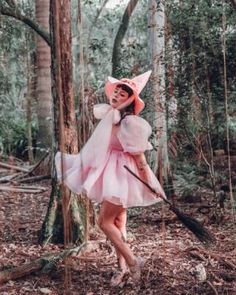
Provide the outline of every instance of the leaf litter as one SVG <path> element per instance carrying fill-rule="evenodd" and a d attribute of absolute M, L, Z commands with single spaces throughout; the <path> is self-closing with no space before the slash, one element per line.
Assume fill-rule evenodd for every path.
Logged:
<path fill-rule="evenodd" d="M 136 294 L 187 295 L 236 294 L 236 248 L 235 225 L 230 216 L 230 210 L 226 208 L 222 222 L 214 223 L 207 216 L 198 212 L 195 204 L 193 207 L 182 204 L 183 208 L 204 222 L 205 226 L 215 235 L 216 243 L 210 248 L 206 249 L 179 223 L 175 217 L 166 207 L 154 206 L 129 210 L 128 233 L 128 242 L 135 254 L 144 257 L 146 261 L 139 284 L 134 285 L 128 276 L 121 287 L 111 288 L 110 283 L 111 277 L 117 266 L 115 252 L 112 246 L 98 228 L 92 232 L 90 245 L 79 257 L 73 256 L 67 259 L 67 263 L 59 263 L 54 271 L 48 274 L 32 274 L 13 281 L 9 281 L 0 287 L 0 295 L 23 294 L 49 294 L 54 295 L 65 294 L 65 272 L 69 270 L 71 279 L 68 294 L 100 295 L 113 294 Z M 48 187 L 46 191 L 39 194 L 30 194 L 4 191 L 0 192 L 0 231 L 1 235 L 0 264 L 1 271 L 30 262 L 48 253 L 58 253 L 63 250 L 63 245 L 50 245 L 42 246 L 38 244 L 37 239 L 47 208 L 50 192 L 50 185 L 49 181 L 43 181 L 41 185 Z"/>

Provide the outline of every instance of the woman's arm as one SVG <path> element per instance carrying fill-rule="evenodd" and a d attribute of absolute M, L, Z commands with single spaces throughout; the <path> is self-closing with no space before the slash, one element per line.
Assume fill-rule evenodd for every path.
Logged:
<path fill-rule="evenodd" d="M 139 176 L 145 181 L 149 183 L 149 176 L 148 169 L 150 169 L 149 167 L 145 156 L 144 153 L 140 153 L 142 154 L 133 155 L 133 157 L 135 161 L 139 172 Z"/>

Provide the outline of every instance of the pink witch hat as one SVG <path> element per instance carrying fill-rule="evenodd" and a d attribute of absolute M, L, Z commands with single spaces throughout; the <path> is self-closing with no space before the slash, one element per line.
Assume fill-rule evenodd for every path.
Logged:
<path fill-rule="evenodd" d="M 124 78 L 120 80 L 117 79 L 109 76 L 105 85 L 105 91 L 107 98 L 108 96 L 109 99 L 117 85 L 121 84 L 125 84 L 126 85 L 133 90 L 133 95 L 135 103 L 135 110 L 134 108 L 135 115 L 139 114 L 143 109 L 145 105 L 143 101 L 139 96 L 140 92 L 142 91 L 146 84 L 151 74 L 151 70 L 144 73 L 131 79 Z"/>

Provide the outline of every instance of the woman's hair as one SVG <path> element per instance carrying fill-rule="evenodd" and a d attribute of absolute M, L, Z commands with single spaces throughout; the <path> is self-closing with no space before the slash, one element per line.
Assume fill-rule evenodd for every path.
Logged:
<path fill-rule="evenodd" d="M 123 88 L 121 89 L 125 91 L 128 93 L 128 97 L 129 97 L 133 94 L 133 90 L 128 86 L 125 84 L 119 84 L 115 87 L 119 88 Z"/>
<path fill-rule="evenodd" d="M 121 121 L 128 115 L 132 115 L 134 114 L 135 102 L 136 101 L 132 101 L 132 103 L 120 111 L 121 115 L 121 119 L 118 124 L 120 124 Z M 133 94 L 133 90 L 128 86 L 124 84 L 119 84 L 118 83 L 117 88 L 120 88 L 128 93 L 128 97 L 131 97 Z"/>

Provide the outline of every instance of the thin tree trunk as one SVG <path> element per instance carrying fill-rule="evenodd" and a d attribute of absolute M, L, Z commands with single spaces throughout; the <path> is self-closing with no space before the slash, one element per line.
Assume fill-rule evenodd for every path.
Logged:
<path fill-rule="evenodd" d="M 222 0 L 222 27 L 223 31 L 222 42 L 223 62 L 224 84 L 224 104 L 225 108 L 226 128 L 227 150 L 228 162 L 228 175 L 230 200 L 231 204 L 232 212 L 232 218 L 235 222 L 235 202 L 233 194 L 232 181 L 231 157 L 230 152 L 230 148 L 229 129 L 229 125 L 228 104 L 228 92 L 227 77 L 226 56 L 226 26 L 225 5 L 225 0 Z M 236 238 L 234 235 L 234 239 Z"/>
<path fill-rule="evenodd" d="M 112 58 L 112 76 L 118 78 L 120 74 L 121 68 L 120 69 L 121 53 L 121 44 L 127 31 L 130 18 L 135 8 L 138 1 L 139 0 L 130 0 L 130 1 L 127 6 L 121 21 L 121 23 L 115 38 L 113 47 Z"/>
<path fill-rule="evenodd" d="M 177 100 L 174 93 L 174 60 L 173 56 L 172 37 L 170 25 L 168 21 L 166 16 L 165 27 L 165 43 L 166 51 L 165 58 L 167 66 L 167 75 L 168 87 L 167 91 L 168 101 L 167 100 L 168 106 L 167 123 L 168 129 L 172 130 L 171 131 L 170 138 L 168 144 L 168 150 L 171 152 L 174 163 L 176 162 L 177 154 L 176 131 L 175 130 L 177 126 Z M 175 163 L 174 165 L 174 170 L 175 168 Z"/>
<path fill-rule="evenodd" d="M 210 155 L 210 166 L 209 166 L 211 182 L 212 183 L 212 187 L 215 199 L 217 198 L 216 195 L 216 186 L 214 158 L 213 151 L 211 135 L 212 133 L 212 125 L 214 124 L 213 119 L 213 114 L 212 97 L 210 80 L 208 67 L 206 59 L 206 53 L 204 53 L 204 69 L 205 73 L 206 91 L 206 96 L 207 98 L 205 102 L 205 106 L 207 125 L 207 143 Z M 202 23 L 203 30 L 208 30 L 207 25 L 203 20 Z M 202 39 L 203 46 L 204 46 L 206 41 L 205 40 L 204 35 Z"/>
<path fill-rule="evenodd" d="M 164 179 L 168 181 L 169 169 L 169 161 L 167 147 L 167 128 L 166 124 L 165 93 L 165 79 L 164 56 L 165 52 L 164 31 L 164 6 L 163 1 L 158 1 L 150 0 L 149 3 L 150 18 L 150 23 L 149 25 L 151 33 L 151 57 L 153 69 L 152 82 L 152 92 L 153 98 L 154 111 L 152 111 L 152 122 L 155 130 L 155 134 L 154 145 L 157 149 L 157 152 L 152 152 L 151 156 L 150 161 L 156 164 L 153 168 L 157 176 L 163 185 Z M 157 7 L 157 1 L 160 4 Z M 154 159 L 157 158 L 157 161 Z"/>
<path fill-rule="evenodd" d="M 167 65 L 166 68 L 167 73 L 166 74 L 166 79 L 168 83 L 168 87 L 166 92 L 167 108 L 167 117 L 166 119 L 167 129 L 169 133 L 168 144 L 168 153 L 172 158 L 170 171 L 168 173 L 168 186 L 165 190 L 168 196 L 172 196 L 173 204 L 175 201 L 175 191 L 173 179 L 173 175 L 176 171 L 177 167 L 177 138 L 176 134 L 177 122 L 177 100 L 175 96 L 174 89 L 174 61 L 173 52 L 174 50 L 172 44 L 172 37 L 171 28 L 166 15 L 165 16 L 165 35 L 164 33 L 165 41 L 165 61 Z"/>
<path fill-rule="evenodd" d="M 232 5 L 235 10 L 236 10 L 236 0 L 231 0 Z"/>
<path fill-rule="evenodd" d="M 34 163 L 33 151 L 32 138 L 32 102 L 31 104 L 32 96 L 32 83 L 33 79 L 32 78 L 31 61 L 30 54 L 28 54 L 27 57 L 27 85 L 26 104 L 27 124 L 27 128 L 28 148 L 28 155 L 29 163 L 32 164 Z"/>
<path fill-rule="evenodd" d="M 104 0 L 101 6 L 97 11 L 97 13 L 94 18 L 89 29 L 88 37 L 87 39 L 86 46 L 86 50 L 84 51 L 88 52 L 89 50 L 90 43 L 91 41 L 91 37 L 93 30 L 94 26 L 95 27 L 99 17 L 101 15 L 102 11 L 109 0 Z M 77 18 L 81 20 L 82 16 L 81 12 L 80 11 L 80 17 Z M 80 0 L 78 2 L 78 7 L 80 7 L 81 6 L 80 1 Z M 86 62 L 85 63 L 87 64 L 87 61 L 88 59 L 86 54 L 86 60 L 85 60 Z M 80 10 L 81 10 L 81 8 L 77 9 Z"/>
<path fill-rule="evenodd" d="M 196 145 L 196 149 L 195 149 L 197 164 L 199 166 L 201 162 L 202 156 L 201 135 L 200 130 L 203 123 L 202 108 L 199 96 L 198 95 L 196 89 L 197 82 L 196 75 L 196 57 L 195 59 L 196 54 L 194 49 L 194 45 L 192 39 L 192 34 L 194 34 L 194 32 L 189 32 L 190 36 L 190 40 L 191 56 L 192 67 L 191 84 L 191 99 L 193 108 L 192 109 L 192 114 L 194 122 L 196 122 L 199 126 L 199 128 L 197 128 L 197 132 L 195 135 L 196 140 L 195 141 L 194 145 Z"/>
<path fill-rule="evenodd" d="M 80 118 L 81 118 L 78 133 L 78 141 L 79 149 L 81 149 L 88 139 L 90 135 L 89 129 L 89 125 L 88 123 L 90 119 L 88 116 L 89 111 L 88 110 L 89 106 L 88 105 L 88 101 L 85 100 L 84 89 L 84 54 L 83 47 L 84 49 L 83 38 L 82 12 L 81 9 L 81 2 L 82 1 L 78 0 L 78 20 L 79 42 L 80 45 L 79 60 L 78 62 L 80 71 L 80 83 L 79 96 L 80 100 L 78 102 L 79 108 L 81 113 Z M 85 206 L 83 207 L 87 210 L 84 212 L 85 220 L 85 241 L 89 241 L 89 233 L 91 224 L 90 223 L 91 220 L 95 220 L 95 212 L 91 200 L 82 194 L 81 194 L 79 198 L 79 202 Z M 104 4 L 105 6 L 106 2 L 105 0 Z M 95 226 L 94 222 L 92 225 Z M 101 7 L 100 11 L 103 9 Z M 90 31 L 92 31 L 92 27 Z"/>
<path fill-rule="evenodd" d="M 51 86 L 50 65 L 51 63 L 50 48 L 46 42 L 41 38 L 37 35 L 36 46 L 36 54 L 37 58 L 36 63 L 36 93 L 37 107 L 38 127 L 39 127 L 37 139 L 37 144 L 36 157 L 37 159 L 41 158 L 45 151 L 51 148 L 52 144 L 52 109 Z M 41 25 L 47 30 L 49 29 L 49 0 L 36 0 L 36 16 L 37 22 Z"/>

